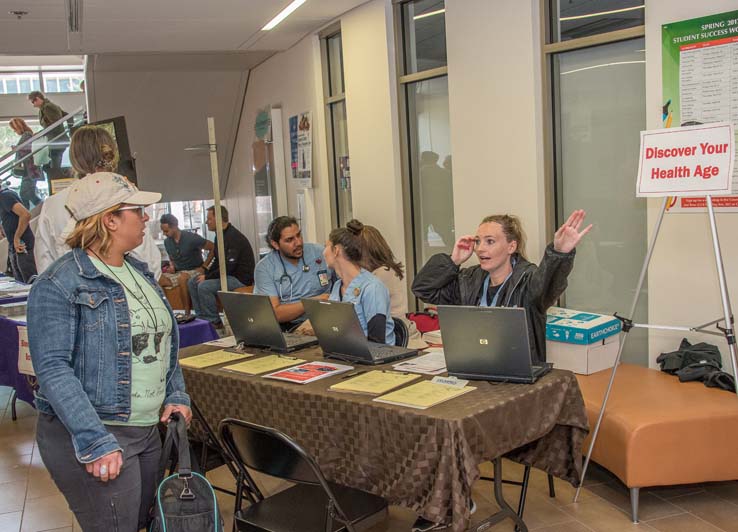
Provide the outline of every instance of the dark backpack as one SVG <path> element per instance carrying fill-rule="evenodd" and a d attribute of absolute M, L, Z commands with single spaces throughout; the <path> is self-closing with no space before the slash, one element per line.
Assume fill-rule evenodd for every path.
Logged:
<path fill-rule="evenodd" d="M 153 520 L 149 532 L 223 532 L 223 522 L 212 485 L 203 475 L 193 470 L 187 434 L 187 430 L 184 418 L 175 413 L 168 425 L 159 466 L 161 478 L 173 451 L 177 452 L 177 472 L 169 475 L 161 481 L 156 493 Z"/>

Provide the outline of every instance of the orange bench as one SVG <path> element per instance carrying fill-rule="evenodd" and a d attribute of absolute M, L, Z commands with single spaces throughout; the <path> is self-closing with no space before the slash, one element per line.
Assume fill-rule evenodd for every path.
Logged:
<path fill-rule="evenodd" d="M 679 383 L 678 378 L 656 370 L 629 364 L 622 364 L 618 370 L 591 459 L 613 473 L 630 489 L 633 522 L 638 522 L 638 497 L 640 488 L 738 479 L 738 461 L 735 454 L 738 449 L 738 399 L 734 393 L 706 387 L 700 382 Z M 592 433 L 594 429 L 611 373 L 609 369 L 589 375 L 577 375 Z M 588 450 L 591 432 L 582 448 Z"/>

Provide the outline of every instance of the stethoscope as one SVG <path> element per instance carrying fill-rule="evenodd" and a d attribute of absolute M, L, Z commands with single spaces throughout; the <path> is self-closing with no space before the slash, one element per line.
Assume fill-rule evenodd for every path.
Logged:
<path fill-rule="evenodd" d="M 279 279 L 279 289 L 280 301 L 284 301 L 283 290 L 282 288 L 284 280 L 286 279 L 289 285 L 290 289 L 290 294 L 289 301 L 292 301 L 293 297 L 293 281 L 291 276 L 287 273 L 285 264 L 281 255 L 280 251 L 274 250 L 277 254 L 283 269 L 283 273 Z M 305 263 L 304 254 L 301 258 L 303 263 L 302 272 L 306 273 L 310 271 L 310 266 Z"/>

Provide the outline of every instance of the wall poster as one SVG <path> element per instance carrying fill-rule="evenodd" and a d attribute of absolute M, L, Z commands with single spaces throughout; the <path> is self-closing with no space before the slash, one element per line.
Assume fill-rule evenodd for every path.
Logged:
<path fill-rule="evenodd" d="M 290 167 L 290 174 L 293 179 L 297 177 L 298 163 L 297 165 L 298 157 L 298 116 L 296 115 L 289 118 L 290 152 L 291 156 L 290 159 L 291 162 Z"/>
<path fill-rule="evenodd" d="M 289 118 L 291 147 L 291 153 L 293 169 L 293 177 L 297 180 L 296 183 L 297 188 L 312 188 L 312 113 L 308 111 Z M 293 127 L 296 123 L 296 145 L 297 149 L 295 154 L 293 146 Z"/>
<path fill-rule="evenodd" d="M 724 122 L 738 123 L 738 10 L 662 25 L 662 65 L 663 97 L 662 122 L 665 128 Z M 705 197 L 671 197 L 668 206 L 668 212 L 700 212 L 706 208 Z M 727 196 L 713 196 L 713 204 L 718 212 L 738 212 L 738 193 Z M 738 165 L 734 165 L 733 190 L 738 190 Z"/>

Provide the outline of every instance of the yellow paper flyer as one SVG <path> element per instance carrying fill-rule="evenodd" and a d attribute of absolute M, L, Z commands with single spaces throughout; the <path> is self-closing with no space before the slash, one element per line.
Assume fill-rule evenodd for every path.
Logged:
<path fill-rule="evenodd" d="M 280 355 L 270 355 L 253 360 L 242 362 L 232 365 L 226 366 L 220 369 L 253 375 L 256 375 L 274 371 L 283 368 L 307 362 L 302 359 Z"/>
<path fill-rule="evenodd" d="M 424 381 L 390 393 L 374 399 L 374 401 L 420 409 L 425 409 L 451 399 L 472 391 L 477 388 L 469 386 L 461 388 L 454 386 L 436 383 L 429 381 Z"/>
<path fill-rule="evenodd" d="M 345 381 L 335 384 L 330 387 L 331 390 L 379 395 L 387 392 L 393 389 L 411 382 L 421 377 L 420 375 L 409 374 L 401 372 L 375 370 L 367 372 Z"/>
<path fill-rule="evenodd" d="M 191 368 L 200 369 L 227 362 L 235 362 L 235 361 L 254 356 L 254 355 L 246 353 L 235 353 L 222 350 L 218 350 L 203 354 L 182 359 L 179 362 L 181 366 Z"/>

